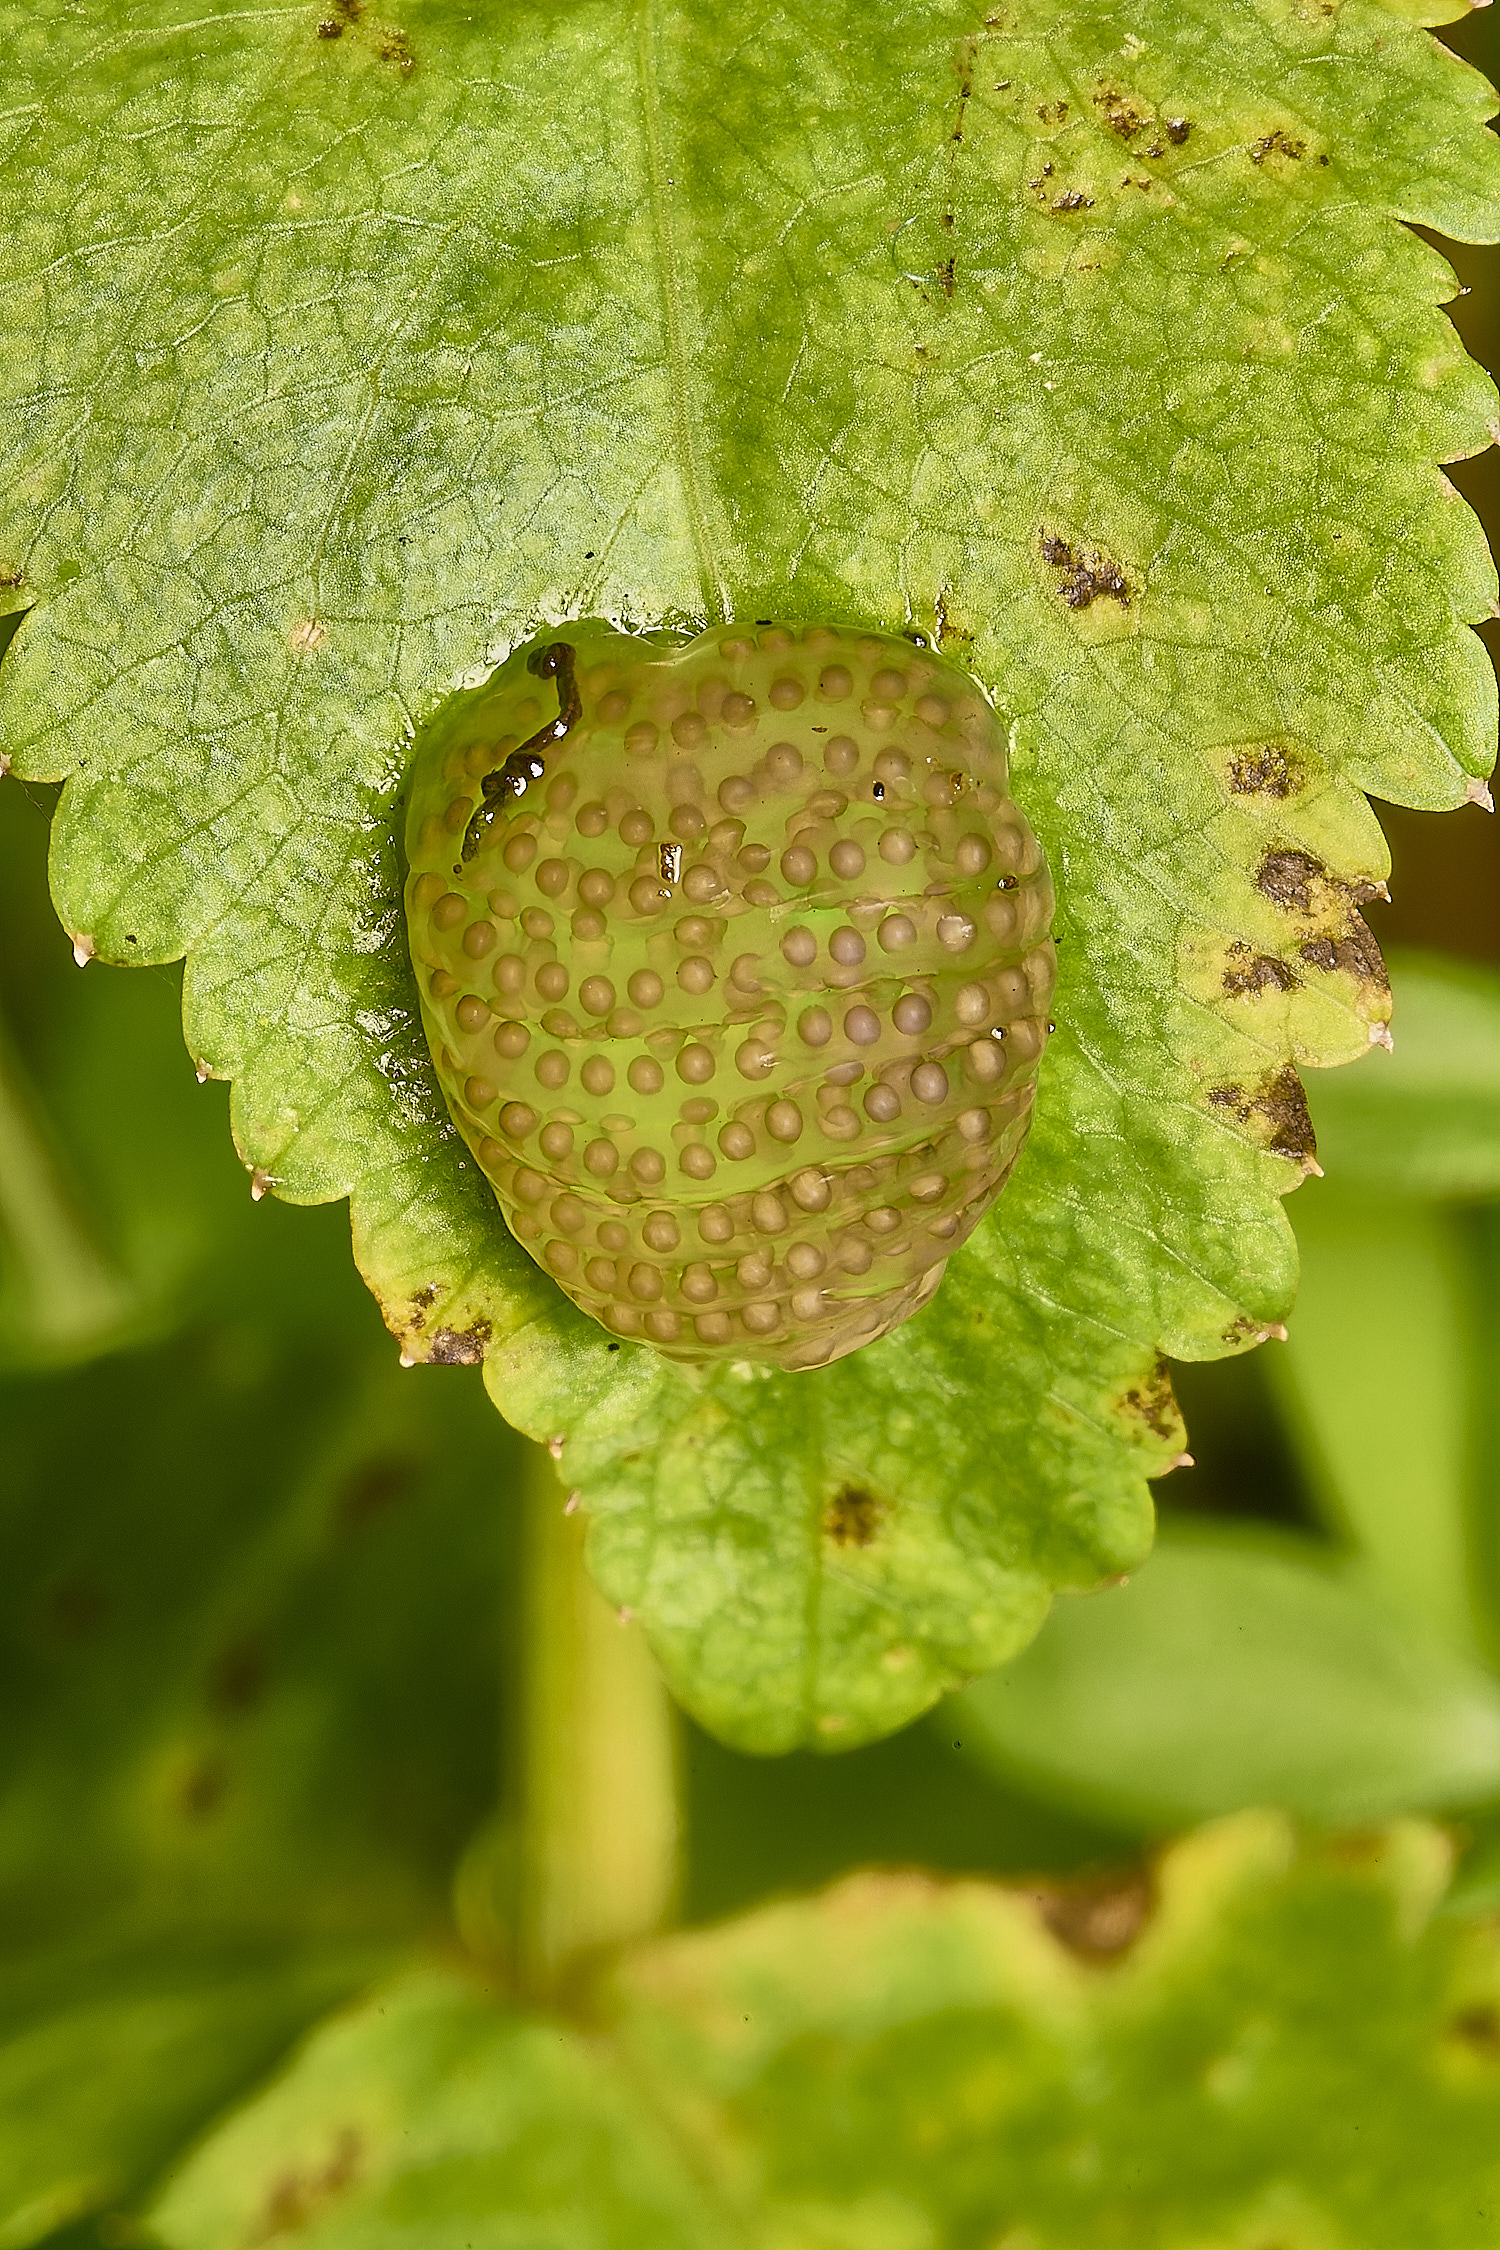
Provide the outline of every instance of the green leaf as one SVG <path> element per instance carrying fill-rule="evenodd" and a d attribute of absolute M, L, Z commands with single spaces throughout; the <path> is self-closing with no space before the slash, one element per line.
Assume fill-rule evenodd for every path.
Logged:
<path fill-rule="evenodd" d="M 322 2030 L 273 2088 L 228 2123 L 168 2187 L 151 2218 L 166 2243 L 225 2250 L 293 2231 L 307 2247 L 342 2244 L 359 2250 L 420 2241 L 426 2250 L 464 2250 L 477 2239 L 551 2250 L 586 2244 L 595 2250 L 694 2250 L 720 2238 L 700 2190 L 646 2103 L 619 2070 L 570 2030 L 503 2014 L 457 1976 L 432 1973 L 386 1987 L 362 2009 Z"/>
<path fill-rule="evenodd" d="M 175 2171 L 150 2218 L 169 2250 L 240 2250 L 292 2227 L 312 2250 L 448 2244 L 761 2246 L 761 2250 L 961 2250 L 1002 2241 L 1045 2250 L 1198 2250 L 1206 2241 L 1467 2250 L 1491 2237 L 1500 2183 L 1500 2073 L 1496 2067 L 1500 1956 L 1492 1928 L 1432 1916 L 1448 1870 L 1444 1839 L 1414 1824 L 1334 1847 L 1300 1846 L 1284 1820 L 1260 1813 L 1221 1824 L 1173 1848 L 1145 1889 L 1039 1894 L 897 1876 L 859 1876 L 826 1894 L 656 1944 L 622 1965 L 611 2015 L 590 2032 L 515 2019 L 451 1976 L 403 1980 L 316 2034 L 294 2064 Z"/>
<path fill-rule="evenodd" d="M 1396 1011 L 1394 1052 L 1374 1056 L 1366 1069 L 1316 1081 L 1309 1092 L 1320 1157 L 1333 1181 L 1389 1195 L 1443 1199 L 1500 1196 L 1500 978 L 1493 970 L 1428 954 L 1398 955 L 1393 965 Z"/>
<path fill-rule="evenodd" d="M 1117 1949 L 1142 1919 L 1141 1891 L 1045 1896 L 1037 1906 L 977 1884 L 942 1890 L 910 1878 L 857 1878 L 819 1900 L 776 1909 L 661 1950 L 631 1981 L 648 2014 L 632 2028 L 691 2122 L 718 2096 L 722 2172 L 758 2189 L 769 2209 L 759 2240 L 809 2249 L 943 2250 L 1010 2239 L 1046 2250 L 1090 2250 L 1102 2242 L 1153 2250 L 1191 2250 L 1206 2242 L 1359 2243 L 1363 2250 L 1397 2250 L 1414 2241 L 1466 2249 L 1489 2234 L 1497 2191 L 1494 1999 L 1500 1975 L 1492 1936 L 1425 1922 L 1446 1870 L 1443 1842 L 1428 1830 L 1396 1830 L 1356 1851 L 1302 1849 L 1278 1818 L 1252 1814 L 1177 1845 L 1156 1872 L 1154 1917 L 1116 1968 L 1087 1959 L 1090 1942 Z M 1069 1956 L 1045 1923 L 1072 1935 L 1086 1959 Z"/>
<path fill-rule="evenodd" d="M 1335 1192 L 1332 1184 L 1311 1186 L 1297 1212 L 1303 1275 L 1285 1354 L 1272 1367 L 1274 1383 L 1311 1489 L 1332 1529 L 1355 1546 L 1388 1602 L 1465 1654 L 1478 1654 L 1474 1408 L 1487 1341 L 1464 1239 L 1475 1231 L 1467 1218 L 1436 1205 L 1370 1192 Z"/>
<path fill-rule="evenodd" d="M 204 1944 L 159 1932 L 145 1940 L 74 1946 L 0 1971 L 0 2244 L 11 2250 L 40 2241 L 74 2218 L 120 2201 L 143 2185 L 225 2104 L 244 2097 L 308 2024 L 389 1964 L 389 1948 L 327 1943 L 298 1949 L 229 1935 Z"/>
<path fill-rule="evenodd" d="M 9 960 L 34 972 L 6 985 L 48 1164 L 71 1173 L 80 1212 L 152 1306 L 146 1342 L 89 1366 L 0 1376 L 0 1643 L 7 1653 L 0 1723 L 0 2245 L 36 2242 L 71 2216 L 126 2199 L 219 2108 L 264 2074 L 306 2024 L 447 1926 L 451 1865 L 495 1798 L 495 1709 L 516 1455 L 477 1382 L 401 1371 L 349 1260 L 342 1217 L 253 1205 L 226 1143 L 220 1091 L 198 1089 L 181 1049 L 176 976 L 128 978 L 49 957 L 46 923 L 31 915 L 25 803 L 12 791 L 0 810 L 0 916 Z"/>
<path fill-rule="evenodd" d="M 953 1700 L 944 1715 L 968 1746 L 1047 1794 L 1152 1829 L 1250 1805 L 1275 1804 L 1334 1826 L 1500 1796 L 1500 1692 L 1486 1673 L 1404 1619 L 1398 1607 L 1309 1543 L 1181 1532 L 1165 1538 L 1129 1587 L 1060 1603 L 1028 1652 Z"/>
<path fill-rule="evenodd" d="M 10 0 L 6 380 L 16 401 L 0 564 L 32 606 L 0 673 L 5 734 L 19 772 L 69 775 L 53 855 L 60 912 L 107 959 L 188 959 L 188 1042 L 234 1089 L 242 1155 L 289 1201 L 351 1197 L 357 1257 L 412 1357 L 478 1358 L 505 1412 L 534 1434 L 569 1434 L 605 1591 L 641 1614 L 678 1690 L 713 1726 L 756 1748 L 849 1744 L 894 1726 L 1034 1631 L 1051 1592 L 1133 1566 L 1149 1532 L 1144 1482 L 1181 1444 L 1158 1352 L 1201 1358 L 1249 1344 L 1286 1311 L 1294 1260 L 1278 1197 L 1301 1176 L 1308 1140 L 1291 1065 L 1361 1053 L 1387 1002 L 1356 908 L 1387 868 L 1362 787 L 1429 808 L 1458 805 L 1493 751 L 1493 680 L 1467 623 L 1496 590 L 1476 527 L 1434 466 L 1486 444 L 1496 399 L 1438 311 L 1453 277 L 1402 220 L 1473 238 L 1500 227 L 1484 82 L 1377 1 L 1037 0 L 984 24 L 946 0 L 905 0 L 880 23 L 836 0 L 797 11 L 577 0 L 486 15 L 434 0 L 384 14 L 145 1 L 106 26 L 57 0 Z M 729 613 L 843 618 L 938 634 L 1014 720 L 1014 784 L 1049 853 L 1062 898 L 1062 975 L 1036 1133 L 1011 1190 L 928 1311 L 886 1343 L 815 1377 L 694 1376 L 606 1344 L 519 1255 L 444 1115 L 421 1043 L 397 918 L 396 803 L 412 725 L 544 619 L 701 620 Z"/>

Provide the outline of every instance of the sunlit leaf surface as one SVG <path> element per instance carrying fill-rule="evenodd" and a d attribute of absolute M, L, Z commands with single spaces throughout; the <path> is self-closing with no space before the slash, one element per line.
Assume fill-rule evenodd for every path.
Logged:
<path fill-rule="evenodd" d="M 170 2250 L 245 2250 L 294 2224 L 309 2250 L 381 2250 L 398 2243 L 750 2244 L 776 2250 L 956 2250 L 1009 2240 L 1047 2250 L 1195 2250 L 1207 2241 L 1469 2249 L 1494 2237 L 1500 2090 L 1496 2035 L 1500 1966 L 1492 1933 L 1431 1915 L 1447 1874 L 1444 1840 L 1418 1825 L 1368 1835 L 1356 1849 L 1303 1847 L 1277 1817 L 1252 1814 L 1201 1832 L 1168 1854 L 1154 1883 L 1036 1896 L 901 1877 L 860 1877 L 824 1895 L 659 1945 L 625 1966 L 612 2040 L 505 2016 L 458 1980 L 405 1980 L 321 2031 L 259 2100 L 230 2120 L 171 2180 L 153 2218 Z"/>
<path fill-rule="evenodd" d="M 4 664 L 3 730 L 18 771 L 71 777 L 56 834 L 56 895 L 70 930 L 107 960 L 187 959 L 192 1052 L 234 1087 L 243 1157 L 290 1201 L 351 1197 L 358 1258 L 412 1357 L 487 1358 L 500 1406 L 534 1435 L 569 1435 L 605 1591 L 644 1619 L 679 1691 L 716 1728 L 751 1746 L 846 1745 L 892 1727 L 1032 1634 L 1052 1592 L 1129 1568 L 1149 1537 L 1145 1483 L 1181 1445 L 1158 1353 L 1206 1357 L 1252 1343 L 1288 1306 L 1292 1244 L 1278 1205 L 1311 1147 L 1292 1066 L 1363 1053 L 1388 999 L 1358 912 L 1387 863 L 1362 787 L 1417 806 L 1456 806 L 1492 757 L 1493 682 L 1468 623 L 1495 593 L 1479 531 L 1436 467 L 1486 444 L 1495 397 L 1440 313 L 1452 275 L 1401 220 L 1474 239 L 1500 224 L 1488 89 L 1398 10 L 1367 0 L 1035 0 L 985 16 L 943 0 L 778 10 L 576 0 L 479 12 L 442 0 L 378 7 L 11 4 L 5 13 L 7 422 L 0 571 L 31 610 Z M 887 1343 L 812 1377 L 694 1376 L 605 1341 L 520 1256 L 446 1119 L 420 1041 L 400 927 L 394 830 L 412 726 L 538 622 L 596 612 L 632 623 L 823 616 L 927 632 L 976 674 L 1014 725 L 1013 779 L 1058 877 L 1062 974 L 1035 1135 L 1013 1187 L 927 1312 Z"/>

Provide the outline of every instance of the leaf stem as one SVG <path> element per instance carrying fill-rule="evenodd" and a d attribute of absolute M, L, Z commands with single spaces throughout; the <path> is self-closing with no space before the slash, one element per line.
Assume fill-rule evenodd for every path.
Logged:
<path fill-rule="evenodd" d="M 524 1684 L 522 1693 L 516 1935 L 518 1983 L 529 1998 L 552 1998 L 564 1974 L 580 1956 L 648 1934 L 660 1925 L 669 1908 L 677 1876 L 678 1816 L 672 1719 L 667 1693 L 641 1633 L 612 1611 L 585 1573 L 583 1517 L 565 1512 L 566 1495 L 544 1447 L 528 1446 L 524 1474 L 525 1542 Z"/>

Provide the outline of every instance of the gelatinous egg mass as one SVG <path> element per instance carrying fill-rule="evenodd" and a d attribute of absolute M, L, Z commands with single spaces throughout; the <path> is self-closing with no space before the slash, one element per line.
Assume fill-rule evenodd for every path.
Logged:
<path fill-rule="evenodd" d="M 419 741 L 411 785 L 407 910 L 425 1027 L 448 1104 L 522 1245 L 607 1330 L 685 1359 L 752 1359 L 811 1369 L 882 1335 L 919 1308 L 1008 1177 L 1026 1134 L 1054 980 L 1051 885 L 1036 838 L 1009 795 L 1004 741 L 994 713 L 972 681 L 924 646 L 863 630 L 788 624 L 719 627 L 689 642 L 645 640 L 593 621 L 557 628 L 443 708 Z"/>

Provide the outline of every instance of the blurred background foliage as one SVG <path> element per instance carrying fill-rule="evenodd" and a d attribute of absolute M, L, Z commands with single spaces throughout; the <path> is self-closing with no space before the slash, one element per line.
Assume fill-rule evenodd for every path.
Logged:
<path fill-rule="evenodd" d="M 77 970 L 45 894 L 48 791 L 0 787 L 0 1771 L 0 2245 L 102 2238 L 75 2215 L 121 2202 L 318 2016 L 421 1945 L 452 1951 L 452 1870 L 504 1798 L 521 1448 L 486 1404 L 477 1370 L 404 1370 L 350 1259 L 346 1213 L 253 1203 L 232 1147 L 224 1088 L 197 1085 L 181 1039 L 177 972 Z M 1392 903 L 1367 910 L 1392 963 L 1397 1048 L 1309 1087 L 1324 1170 L 1290 1205 L 1304 1262 L 1291 1338 L 1237 1359 L 1174 1370 L 1194 1459 L 1159 1486 L 1160 1546 L 1132 1585 L 1062 1602 L 1034 1648 L 899 1738 L 841 1757 L 750 1760 L 681 1723 L 685 1844 L 679 1918 L 699 1923 L 867 1865 L 919 1866 L 1071 1886 L 1076 1931 L 1102 1955 L 1136 1931 L 1130 1873 L 1165 1837 L 1202 1818 L 1258 1804 L 1337 1828 L 1423 1811 L 1448 1820 L 1461 1854 L 1448 1912 L 1500 1910 L 1500 1402 L 1491 1359 L 1500 1316 L 1500 825 L 1476 810 L 1440 820 L 1381 808 L 1393 852 Z M 1465 289 L 1452 314 L 1475 356 L 1500 369 L 1500 251 L 1444 245 Z M 1451 474 L 1500 537 L 1500 456 Z M 1495 77 L 1500 39 L 1487 11 L 1444 36 Z"/>

